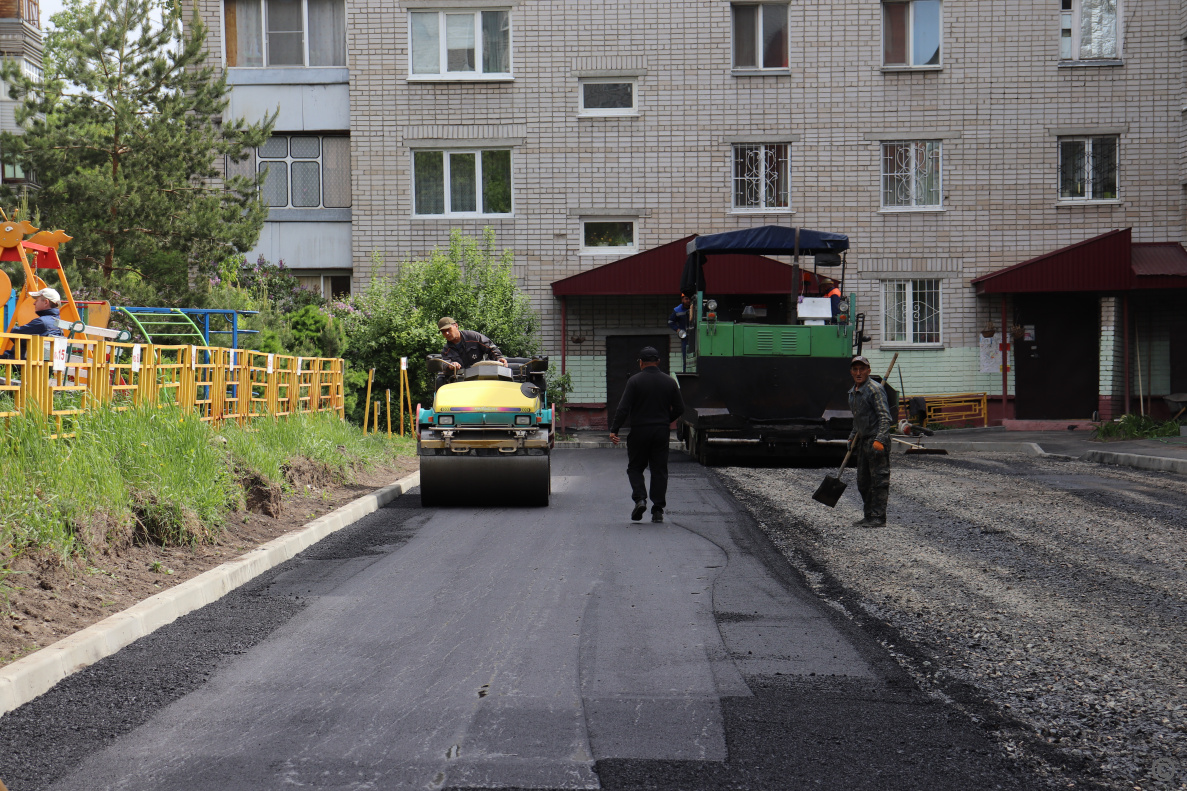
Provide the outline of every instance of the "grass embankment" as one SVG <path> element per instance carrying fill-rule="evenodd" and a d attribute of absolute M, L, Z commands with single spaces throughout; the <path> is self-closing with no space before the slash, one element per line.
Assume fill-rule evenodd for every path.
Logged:
<path fill-rule="evenodd" d="M 1094 431 L 1094 438 L 1103 440 L 1156 438 L 1165 437 L 1176 437 L 1180 435 L 1180 424 L 1175 420 L 1159 421 L 1147 416 L 1132 413 L 1123 415 L 1119 420 L 1101 423 Z"/>
<path fill-rule="evenodd" d="M 281 492 L 294 488 L 294 470 L 313 471 L 325 481 L 350 482 L 356 470 L 370 469 L 412 452 L 412 440 L 370 435 L 330 414 L 296 415 L 277 420 L 262 418 L 243 428 L 231 423 L 217 430 L 175 407 L 141 408 L 118 412 L 103 408 L 87 412 L 75 421 L 73 439 L 48 440 L 51 429 L 44 417 L 36 414 L 11 418 L 0 442 L 0 590 L 12 560 L 28 551 L 54 552 L 63 559 L 136 542 L 175 545 L 209 542 L 218 538 L 229 513 L 246 508 L 249 498 L 262 496 L 278 501 Z"/>

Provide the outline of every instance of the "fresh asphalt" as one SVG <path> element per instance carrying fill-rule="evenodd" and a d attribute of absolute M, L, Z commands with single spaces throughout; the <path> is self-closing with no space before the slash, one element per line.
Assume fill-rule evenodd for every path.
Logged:
<path fill-rule="evenodd" d="M 632 523 L 622 450 L 557 451 L 553 458 L 553 496 L 550 508 L 422 509 L 415 490 L 231 594 L 82 671 L 0 720 L 0 778 L 12 789 L 346 789 L 559 788 L 669 789 L 1023 789 L 1043 786 L 1020 772 L 966 715 L 917 691 L 879 644 L 813 595 L 711 472 L 673 452 L 667 523 Z"/>

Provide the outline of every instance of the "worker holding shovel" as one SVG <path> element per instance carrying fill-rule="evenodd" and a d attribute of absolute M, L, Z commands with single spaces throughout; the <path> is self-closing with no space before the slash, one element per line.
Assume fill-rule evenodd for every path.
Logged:
<path fill-rule="evenodd" d="M 865 527 L 879 527 L 885 525 L 890 476 L 890 431 L 894 425 L 885 391 L 880 383 L 870 378 L 871 368 L 868 360 L 863 355 L 852 358 L 850 371 L 855 385 L 848 392 L 849 403 L 853 418 L 853 428 L 848 442 L 856 457 L 857 483 L 864 506 L 864 518 L 854 524 Z"/>

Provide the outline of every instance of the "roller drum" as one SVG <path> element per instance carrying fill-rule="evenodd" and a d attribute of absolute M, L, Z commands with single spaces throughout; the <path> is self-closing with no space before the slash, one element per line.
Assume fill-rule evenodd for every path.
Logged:
<path fill-rule="evenodd" d="M 537 456 L 521 455 L 479 456 L 462 455 L 444 456 L 420 456 L 420 484 L 422 503 L 426 507 L 451 505 L 474 506 L 548 506 L 550 491 L 550 456 L 546 454 Z"/>

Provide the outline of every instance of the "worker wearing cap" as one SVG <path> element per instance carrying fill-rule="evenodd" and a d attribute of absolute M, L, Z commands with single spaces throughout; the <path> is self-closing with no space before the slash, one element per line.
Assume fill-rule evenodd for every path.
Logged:
<path fill-rule="evenodd" d="M 652 522 L 663 523 L 668 475 L 669 425 L 684 413 L 684 405 L 677 382 L 658 367 L 659 353 L 654 347 L 646 346 L 639 351 L 639 371 L 628 380 L 611 424 L 609 438 L 615 446 L 621 441 L 617 434 L 629 417 L 632 429 L 627 439 L 628 459 L 627 476 L 631 485 L 634 507 L 631 515 L 632 521 L 640 521 L 647 508 L 648 490 L 642 472 L 650 467 L 651 475 L 650 497 L 652 504 Z"/>
<path fill-rule="evenodd" d="M 58 291 L 52 288 L 47 287 L 28 294 L 34 298 L 34 309 L 38 317 L 24 325 L 12 328 L 11 333 L 35 336 L 50 336 L 63 337 L 64 334 L 58 325 L 61 299 Z M 11 349 L 0 356 L 11 360 L 14 356 L 14 350 Z M 26 355 L 22 352 L 22 358 Z"/>
<path fill-rule="evenodd" d="M 455 319 L 447 316 L 439 319 L 438 326 L 447 343 L 441 353 L 442 359 L 456 371 L 468 368 L 475 363 L 483 360 L 494 359 L 506 366 L 506 359 L 500 349 L 487 337 L 479 332 L 468 330 L 460 330 Z M 442 384 L 442 377 L 438 377 L 437 387 Z"/>
<path fill-rule="evenodd" d="M 890 475 L 890 433 L 893 423 L 886 394 L 881 384 L 870 379 L 870 363 L 863 355 L 852 358 L 850 371 L 855 385 L 848 392 L 849 405 L 853 416 L 853 428 L 848 439 L 856 458 L 858 488 L 864 504 L 864 518 L 855 524 L 859 526 L 876 527 L 885 525 Z"/>

